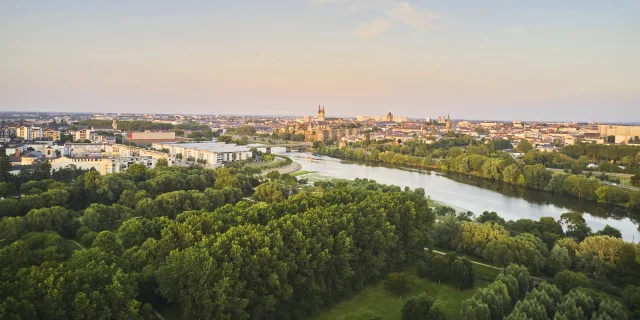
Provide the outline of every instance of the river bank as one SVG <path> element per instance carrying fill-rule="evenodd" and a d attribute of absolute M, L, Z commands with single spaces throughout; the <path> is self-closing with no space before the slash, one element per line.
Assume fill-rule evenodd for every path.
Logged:
<path fill-rule="evenodd" d="M 524 218 L 536 220 L 547 215 L 559 220 L 561 214 L 571 211 L 582 213 L 588 225 L 595 231 L 600 230 L 608 224 L 620 230 L 626 242 L 640 239 L 640 233 L 637 229 L 640 216 L 635 213 L 631 214 L 624 208 L 595 202 L 512 185 L 486 179 L 454 173 L 450 174 L 415 168 L 402 168 L 395 166 L 365 164 L 341 160 L 325 156 L 314 155 L 307 153 L 285 153 L 302 166 L 302 170 L 315 172 L 302 177 L 312 182 L 319 179 L 328 180 L 332 178 L 350 180 L 365 178 L 381 183 L 414 189 L 423 188 L 426 194 L 434 203 L 452 207 L 458 211 L 469 211 L 479 214 L 485 211 L 494 211 L 507 220 L 516 220 Z"/>
<path fill-rule="evenodd" d="M 299 163 L 295 162 L 290 163 L 290 164 L 280 167 L 263 170 L 260 174 L 263 177 L 267 175 L 269 173 L 273 171 L 277 171 L 281 174 L 288 174 L 301 170 L 302 166 Z"/>
<path fill-rule="evenodd" d="M 574 197 L 579 201 L 588 200 L 634 210 L 640 213 L 640 192 L 631 188 L 623 188 L 615 184 L 605 183 L 595 178 L 589 178 L 582 174 L 560 173 L 550 170 L 541 164 L 531 164 L 517 163 L 511 158 L 490 158 L 477 155 L 472 162 L 470 157 L 462 155 L 455 158 L 441 159 L 435 159 L 390 153 L 382 153 L 376 156 L 374 160 L 361 156 L 355 157 L 349 149 L 345 151 L 335 148 L 322 148 L 317 150 L 319 155 L 330 157 L 346 161 L 377 165 L 388 165 L 440 171 L 450 173 L 461 174 L 494 181 L 519 187 L 532 189 L 564 196 Z"/>

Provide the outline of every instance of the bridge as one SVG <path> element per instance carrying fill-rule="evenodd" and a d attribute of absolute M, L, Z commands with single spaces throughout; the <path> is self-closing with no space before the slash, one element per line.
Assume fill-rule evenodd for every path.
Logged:
<path fill-rule="evenodd" d="M 276 144 L 264 145 L 257 147 L 258 149 L 263 148 L 265 148 L 267 154 L 271 154 L 271 149 L 277 147 L 285 147 L 286 151 L 286 152 L 290 152 L 294 149 L 298 150 L 299 151 L 303 151 L 305 147 L 311 147 L 313 143 L 307 142 L 299 142 L 301 143 L 281 144 Z"/>

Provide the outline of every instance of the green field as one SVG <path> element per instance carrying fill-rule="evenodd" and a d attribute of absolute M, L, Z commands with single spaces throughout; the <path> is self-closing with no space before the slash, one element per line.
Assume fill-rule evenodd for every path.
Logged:
<path fill-rule="evenodd" d="M 384 288 L 382 282 L 368 286 L 350 297 L 322 312 L 313 317 L 314 320 L 345 320 L 349 319 L 358 320 L 368 320 L 375 316 L 380 316 L 381 319 L 398 320 L 401 316 L 401 310 L 405 300 L 390 295 Z M 478 287 L 479 288 L 488 286 L 489 282 L 477 281 L 474 289 L 461 290 L 459 291 L 447 284 L 439 284 L 430 280 L 417 277 L 415 267 L 409 267 L 403 272 L 407 278 L 412 284 L 412 288 L 409 295 L 414 295 L 419 294 L 425 291 L 433 293 L 437 296 L 437 303 L 448 319 L 457 319 L 462 301 L 471 297 Z M 480 266 L 474 265 L 474 270 L 479 271 L 476 267 Z M 497 270 L 493 270 L 492 274 L 497 274 Z M 484 269 L 483 273 L 488 272 Z"/>
<path fill-rule="evenodd" d="M 295 177 L 308 174 L 315 173 L 315 171 L 300 170 L 295 172 L 290 174 L 290 175 Z"/>

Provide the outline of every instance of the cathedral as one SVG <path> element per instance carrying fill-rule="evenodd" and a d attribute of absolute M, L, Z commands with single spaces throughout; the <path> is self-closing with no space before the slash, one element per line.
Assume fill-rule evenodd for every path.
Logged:
<path fill-rule="evenodd" d="M 318 106 L 317 119 L 302 123 L 296 123 L 294 127 L 284 128 L 280 130 L 283 132 L 287 132 L 298 135 L 304 135 L 307 142 L 320 141 L 324 142 L 330 139 L 338 141 L 345 137 L 358 135 L 362 130 L 353 123 L 351 123 L 340 118 L 330 119 L 325 119 L 325 110 L 324 106 Z"/>

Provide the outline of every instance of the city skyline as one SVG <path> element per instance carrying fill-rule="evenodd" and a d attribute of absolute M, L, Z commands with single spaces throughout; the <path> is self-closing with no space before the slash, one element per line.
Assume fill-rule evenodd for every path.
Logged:
<path fill-rule="evenodd" d="M 88 3 L 77 1 L 37 2 L 0 1 L 0 48 L 4 58 L 0 63 L 0 111 L 127 112 L 255 115 L 313 115 L 315 104 L 326 104 L 328 117 L 395 114 L 415 118 L 451 113 L 457 119 L 492 120 L 637 122 L 640 97 L 640 42 L 640 7 L 632 1 L 612 1 L 605 4 L 592 1 L 557 4 L 552 2 L 490 1 L 479 4 L 470 2 L 454 4 L 441 1 L 333 0 L 244 2 L 172 4 L 164 1 L 139 1 L 135 3 Z"/>

